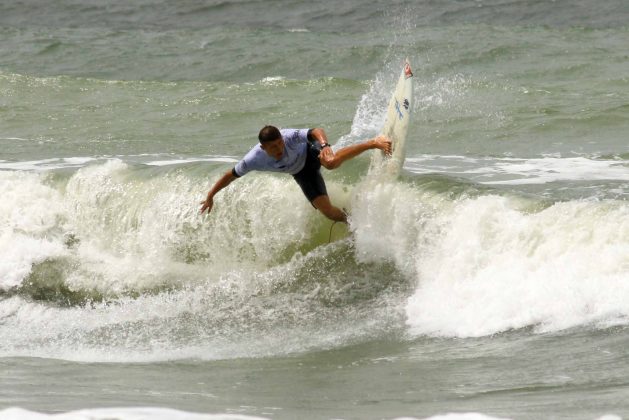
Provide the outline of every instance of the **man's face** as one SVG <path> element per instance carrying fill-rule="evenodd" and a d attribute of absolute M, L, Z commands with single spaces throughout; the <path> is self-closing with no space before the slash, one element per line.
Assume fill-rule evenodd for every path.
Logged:
<path fill-rule="evenodd" d="M 283 139 L 280 137 L 275 140 L 268 142 L 261 143 L 261 147 L 268 155 L 276 160 L 280 160 L 283 154 L 285 145 Z"/>

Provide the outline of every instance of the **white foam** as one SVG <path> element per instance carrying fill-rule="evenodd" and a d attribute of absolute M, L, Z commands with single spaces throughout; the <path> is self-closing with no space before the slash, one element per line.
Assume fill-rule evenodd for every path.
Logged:
<path fill-rule="evenodd" d="M 479 413 L 469 412 L 471 413 L 452 413 L 436 415 L 422 420 L 508 420 L 507 418 L 495 417 Z M 404 418 L 397 418 L 393 420 L 420 420 L 416 418 L 412 418 L 406 417 Z"/>
<path fill-rule="evenodd" d="M 9 170 L 34 171 L 43 171 L 56 169 L 80 167 L 90 162 L 97 160 L 96 158 L 88 157 L 71 157 L 67 158 L 54 158 L 31 161 L 22 161 L 16 162 L 0 161 L 0 169 Z"/>
<path fill-rule="evenodd" d="M 58 257 L 65 254 L 65 249 L 61 242 L 48 237 L 49 232 L 55 229 L 59 221 L 64 215 L 64 208 L 61 202 L 60 195 L 56 190 L 45 185 L 41 176 L 37 174 L 16 172 L 0 172 L 0 192 L 2 196 L 0 203 L 0 260 L 0 290 L 6 290 L 19 285 L 26 277 L 30 273 L 32 265 L 50 258 Z"/>
<path fill-rule="evenodd" d="M 0 419 L 5 420 L 108 420 L 112 419 L 123 420 L 212 420 L 265 420 L 266 418 L 254 416 L 235 414 L 210 414 L 196 413 L 166 408 L 149 407 L 117 408 L 102 408 L 86 409 L 56 414 L 46 414 L 15 407 L 5 409 L 0 411 Z M 507 418 L 487 415 L 480 413 L 468 412 L 470 413 L 457 413 L 441 414 L 425 418 L 422 420 L 507 420 Z M 622 420 L 618 415 L 605 415 L 596 420 Z M 393 420 L 420 420 L 415 417 L 398 417 Z"/>
<path fill-rule="evenodd" d="M 458 337 L 484 336 L 519 328 L 534 327 L 539 331 L 556 331 L 582 325 L 608 326 L 629 323 L 629 228 L 629 204 L 625 201 L 612 200 L 559 202 L 547 208 L 540 208 L 538 203 L 514 197 L 486 196 L 449 201 L 437 194 L 421 191 L 401 183 L 383 183 L 367 179 L 354 190 L 351 221 L 358 257 L 370 261 L 391 260 L 417 284 L 416 290 L 406 303 L 407 322 L 413 334 Z"/>
<path fill-rule="evenodd" d="M 357 250 L 358 258 L 370 261 L 394 260 L 399 268 L 410 276 L 414 275 L 415 266 L 413 254 L 423 251 L 423 246 L 428 243 L 424 240 L 429 233 L 431 228 L 425 224 L 425 220 L 431 220 L 444 203 L 435 202 L 434 197 L 425 194 L 421 194 L 411 187 L 400 183 L 374 182 L 370 180 L 365 180 L 354 189 L 351 217 L 351 228 L 353 232 Z"/>
<path fill-rule="evenodd" d="M 364 326 L 348 312 L 324 325 L 326 311 L 307 299 L 283 302 L 284 295 L 275 295 L 276 287 L 290 285 L 308 260 L 296 251 L 312 234 L 311 227 L 318 216 L 290 178 L 262 174 L 239 181 L 238 187 L 221 191 L 210 216 L 199 217 L 199 203 L 207 189 L 178 171 L 146 179 L 133 179 L 133 168 L 118 159 L 78 169 L 63 188 L 52 188 L 43 172 L 0 172 L 0 186 L 5 200 L 0 202 L 0 247 L 13 265 L 0 266 L 7 288 L 19 285 L 38 262 L 59 257 L 67 261 L 62 281 L 70 291 L 105 294 L 107 303 L 57 308 L 14 296 L 1 302 L 2 355 L 53 357 L 87 361 L 139 361 L 202 358 L 250 357 L 338 345 L 375 328 L 387 316 L 366 320 L 372 326 Z M 625 285 L 629 269 L 629 206 L 623 201 L 564 202 L 545 209 L 514 198 L 491 196 L 455 201 L 401 182 L 381 183 L 366 180 L 351 192 L 353 241 L 358 261 L 391 261 L 417 286 L 413 296 L 391 311 L 405 312 L 411 333 L 453 336 L 479 336 L 532 325 L 545 332 L 591 323 L 625 325 L 629 318 L 629 285 Z M 350 194 L 331 181 L 328 186 L 337 204 L 344 206 Z M 306 256 L 316 260 L 327 251 L 323 248 Z M 66 233 L 73 233 L 71 247 L 65 244 Z"/>
<path fill-rule="evenodd" d="M 576 202 L 558 203 L 542 211 L 530 213 L 519 209 L 517 203 L 503 197 L 489 197 L 459 201 L 450 214 L 439 215 L 441 232 L 432 239 L 434 243 L 429 253 L 415 257 L 418 285 L 406 308 L 408 323 L 414 333 L 464 337 L 488 335 L 512 329 L 534 326 L 540 331 L 555 331 L 581 325 L 629 321 L 629 284 L 626 280 L 629 275 L 629 206 L 624 202 Z"/>
<path fill-rule="evenodd" d="M 57 414 L 45 414 L 20 408 L 10 408 L 0 411 L 0 419 L 5 420 L 109 420 L 113 419 L 124 420 L 145 420 L 149 419 L 154 420 L 264 420 L 264 418 L 244 415 L 230 414 L 209 414 L 195 413 L 166 408 L 111 408 L 87 409 Z"/>
<path fill-rule="evenodd" d="M 53 158 L 29 161 L 21 161 L 13 162 L 0 160 L 0 170 L 25 171 L 48 171 L 57 169 L 74 168 L 81 168 L 92 162 L 112 160 L 127 160 L 131 162 L 137 162 L 152 166 L 165 166 L 203 162 L 235 163 L 239 160 L 230 156 L 216 156 L 162 159 L 145 161 L 150 157 L 162 157 L 165 155 L 157 154 L 142 154 L 140 155 L 127 155 L 113 156 L 91 157 L 79 157 Z"/>
<path fill-rule="evenodd" d="M 146 165 L 153 166 L 165 166 L 181 164 L 186 164 L 198 162 L 211 162 L 234 163 L 238 161 L 238 160 L 232 157 L 210 157 L 206 158 L 195 158 L 181 159 L 159 160 L 146 162 Z"/>
<path fill-rule="evenodd" d="M 471 412 L 469 413 L 454 413 L 436 415 L 422 420 L 507 420 L 507 418 L 489 416 L 481 413 L 475 413 Z M 622 420 L 622 418 L 618 416 L 614 415 L 604 415 L 596 420 Z M 419 420 L 414 418 L 407 418 L 398 418 L 393 420 Z"/>
<path fill-rule="evenodd" d="M 17 137 L 0 137 L 0 140 L 7 140 L 24 141 L 30 141 L 29 139 Z"/>
<path fill-rule="evenodd" d="M 282 76 L 271 76 L 263 78 L 260 82 L 264 85 L 270 85 L 274 86 L 275 85 L 279 85 L 285 82 L 286 78 Z"/>
<path fill-rule="evenodd" d="M 439 173 L 466 178 L 482 184 L 509 185 L 541 184 L 560 181 L 579 181 L 604 180 L 629 181 L 629 165 L 626 161 L 580 157 L 563 158 L 551 156 L 539 158 L 524 159 L 520 158 L 499 158 L 483 157 L 471 158 L 463 156 L 444 156 L 420 155 L 406 159 L 405 169 L 418 174 Z"/>
<path fill-rule="evenodd" d="M 60 257 L 66 254 L 66 250 L 61 243 L 56 242 L 49 240 L 32 238 L 25 235 L 3 232 L 0 236 L 0 255 L 2 255 L 0 262 L 0 290 L 7 290 L 19 286 L 22 282 L 30 273 L 33 265 L 44 261 L 50 258 Z"/>
<path fill-rule="evenodd" d="M 335 322 L 328 335 L 314 335 L 301 324 L 288 341 L 282 332 L 293 324 L 281 317 L 310 320 L 308 299 L 298 303 L 281 301 L 267 307 L 255 301 L 262 290 L 273 298 L 274 282 L 290 283 L 293 271 L 303 264 L 298 256 L 275 269 L 288 247 L 294 249 L 310 238 L 312 225 L 318 216 L 290 178 L 262 175 L 240 181 L 238 188 L 228 188 L 217 197 L 211 216 L 199 216 L 199 202 L 207 191 L 205 186 L 181 173 L 165 173 L 150 179 L 133 179 L 133 169 L 120 160 L 110 160 L 104 163 L 81 168 L 59 190 L 47 185 L 47 174 L 36 172 L 0 172 L 4 201 L 0 201 L 0 248 L 6 258 L 0 265 L 4 289 L 22 285 L 37 264 L 49 259 L 54 269 L 36 280 L 54 288 L 61 284 L 67 292 L 88 298 L 96 295 L 95 303 L 61 308 L 16 296 L 0 301 L 0 352 L 4 356 L 48 357 L 86 361 L 143 361 L 191 358 L 215 359 L 273 354 L 302 350 L 316 343 L 334 342 L 360 330 L 360 326 L 341 327 Z M 252 325 L 277 325 L 277 334 L 247 332 Z M 328 188 L 339 200 L 343 194 L 340 186 L 330 183 Z"/>

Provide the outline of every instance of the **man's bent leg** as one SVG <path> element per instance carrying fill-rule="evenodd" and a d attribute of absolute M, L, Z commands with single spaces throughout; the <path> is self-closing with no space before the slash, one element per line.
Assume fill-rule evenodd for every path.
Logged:
<path fill-rule="evenodd" d="M 312 205 L 320 211 L 324 215 L 331 220 L 336 221 L 347 223 L 347 215 L 340 209 L 332 205 L 328 195 L 321 195 L 312 200 Z"/>

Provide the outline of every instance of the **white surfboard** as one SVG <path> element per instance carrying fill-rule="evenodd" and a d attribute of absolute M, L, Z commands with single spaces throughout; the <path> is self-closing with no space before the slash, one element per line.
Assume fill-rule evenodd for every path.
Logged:
<path fill-rule="evenodd" d="M 412 108 L 412 81 L 413 75 L 409 61 L 406 59 L 404 65 L 393 94 L 389 102 L 386 118 L 381 134 L 386 136 L 392 140 L 392 156 L 385 156 L 383 152 L 378 150 L 373 155 L 370 168 L 370 172 L 390 176 L 393 178 L 398 176 L 404 163 L 405 157 L 405 146 L 410 117 L 410 112 Z"/>

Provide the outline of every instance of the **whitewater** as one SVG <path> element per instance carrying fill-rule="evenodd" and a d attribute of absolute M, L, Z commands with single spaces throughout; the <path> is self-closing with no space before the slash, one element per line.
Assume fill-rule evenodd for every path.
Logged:
<path fill-rule="evenodd" d="M 89 2 L 27 2 L 0 5 L 0 279 L 0 419 L 143 418 L 250 419 L 261 418 L 430 419 L 617 419 L 629 416 L 629 388 L 626 349 L 629 344 L 629 176 L 626 111 L 629 107 L 627 6 L 624 1 L 498 1 L 395 2 L 385 12 L 379 2 L 306 2 L 206 1 L 171 4 L 160 0 Z M 386 108 L 405 56 L 413 63 L 414 89 L 405 165 L 397 180 L 379 178 L 369 171 L 369 152 L 323 174 L 332 202 L 349 210 L 349 225 L 333 225 L 312 208 L 290 176 L 250 173 L 219 193 L 209 216 L 198 213 L 209 187 L 251 148 L 262 125 L 324 128 L 334 149 L 376 136 L 383 126 Z"/>

